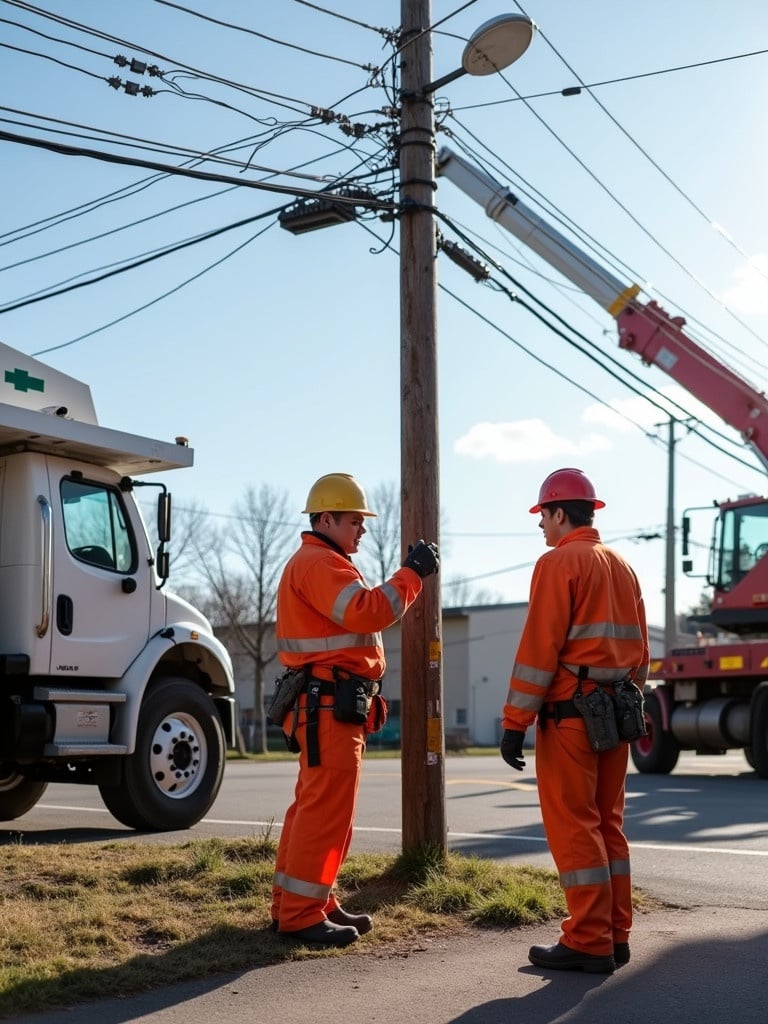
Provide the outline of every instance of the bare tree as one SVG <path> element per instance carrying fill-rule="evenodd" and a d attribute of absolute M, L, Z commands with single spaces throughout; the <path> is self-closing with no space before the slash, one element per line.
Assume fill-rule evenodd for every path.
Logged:
<path fill-rule="evenodd" d="M 451 607 L 465 607 L 479 605 L 497 604 L 502 602 L 502 598 L 498 593 L 482 588 L 473 588 L 470 579 L 457 574 L 444 582 L 442 588 L 443 605 Z"/>
<path fill-rule="evenodd" d="M 365 524 L 367 535 L 362 544 L 362 550 L 359 559 L 363 573 L 372 585 L 378 585 L 389 579 L 401 563 L 400 514 L 400 498 L 397 486 L 394 482 L 378 484 L 370 493 L 370 503 L 372 510 L 377 513 L 376 518 L 366 518 Z"/>
<path fill-rule="evenodd" d="M 253 673 L 253 702 L 255 718 L 254 749 L 265 753 L 267 749 L 266 721 L 264 713 L 264 686 L 266 670 L 277 654 L 270 640 L 273 635 L 278 583 L 295 531 L 294 523 L 290 521 L 286 494 L 263 484 L 258 490 L 249 487 L 235 507 L 231 521 L 219 529 L 198 530 L 195 542 L 200 571 L 214 609 L 207 611 L 213 620 L 226 626 L 241 652 L 251 661 Z"/>

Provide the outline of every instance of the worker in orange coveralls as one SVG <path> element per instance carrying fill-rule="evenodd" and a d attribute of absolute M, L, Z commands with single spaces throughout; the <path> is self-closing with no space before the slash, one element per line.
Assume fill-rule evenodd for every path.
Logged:
<path fill-rule="evenodd" d="M 299 750 L 299 772 L 294 801 L 286 813 L 277 855 L 272 904 L 273 929 L 290 938 L 332 946 L 345 946 L 373 928 L 370 915 L 346 913 L 334 895 L 335 881 L 349 849 L 366 734 L 383 726 L 387 708 L 378 692 L 386 665 L 380 631 L 398 621 L 422 591 L 422 579 L 439 570 L 438 546 L 420 541 L 411 547 L 402 567 L 384 584 L 370 588 L 351 560 L 365 532 L 364 518 L 373 516 L 360 483 L 347 474 L 333 473 L 320 478 L 311 488 L 304 512 L 309 514 L 311 530 L 302 533 L 300 549 L 289 559 L 279 582 L 276 621 L 277 644 L 280 661 L 289 669 L 304 669 L 307 682 L 297 704 L 297 714 L 290 713 L 283 725 L 289 743 Z M 349 717 L 350 694 L 352 699 L 352 720 L 339 720 L 339 715 Z"/>
<path fill-rule="evenodd" d="M 522 770 L 524 733 L 538 716 L 535 746 L 537 778 L 543 824 L 564 892 L 569 914 L 556 945 L 531 947 L 528 960 L 542 968 L 608 973 L 628 961 L 632 911 L 629 848 L 623 831 L 624 791 L 629 744 L 621 741 L 614 748 L 595 752 L 587 738 L 585 724 L 572 703 L 581 679 L 585 696 L 601 685 L 611 692 L 612 684 L 629 676 L 641 691 L 648 675 L 649 650 L 644 604 L 637 577 L 622 557 L 602 544 L 598 531 L 592 527 L 594 510 L 605 507 L 588 478 L 578 469 L 566 468 L 550 473 L 541 486 L 539 499 L 529 512 L 539 513 L 545 544 L 553 549 L 538 560 L 532 576 L 529 610 L 516 655 L 503 716 L 502 758 L 515 769 Z"/>

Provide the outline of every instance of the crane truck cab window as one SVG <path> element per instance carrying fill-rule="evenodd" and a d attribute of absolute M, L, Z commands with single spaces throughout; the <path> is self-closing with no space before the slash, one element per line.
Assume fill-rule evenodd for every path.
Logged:
<path fill-rule="evenodd" d="M 124 573 L 135 571 L 136 563 L 136 545 L 126 517 L 120 493 L 115 489 L 99 484 L 66 478 L 61 481 L 61 496 L 65 534 L 68 549 L 77 560 L 102 569 Z"/>

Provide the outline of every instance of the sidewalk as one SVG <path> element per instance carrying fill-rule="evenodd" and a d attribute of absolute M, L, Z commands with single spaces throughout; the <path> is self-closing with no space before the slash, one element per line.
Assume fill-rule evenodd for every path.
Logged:
<path fill-rule="evenodd" d="M 137 996 L 14 1018 L 18 1024 L 186 1024 L 190 1021 L 229 1024 L 392 1024 L 644 1024 L 667 1019 L 673 1024 L 767 1024 L 768 1004 L 765 981 L 768 958 L 768 920 L 762 911 L 702 907 L 684 910 L 663 910 L 637 916 L 631 942 L 632 960 L 609 977 L 578 972 L 545 972 L 528 964 L 527 953 L 530 944 L 555 942 L 559 933 L 556 923 L 505 932 L 480 931 L 454 939 L 419 942 L 407 951 L 349 949 L 341 958 L 289 963 L 177 985 Z"/>

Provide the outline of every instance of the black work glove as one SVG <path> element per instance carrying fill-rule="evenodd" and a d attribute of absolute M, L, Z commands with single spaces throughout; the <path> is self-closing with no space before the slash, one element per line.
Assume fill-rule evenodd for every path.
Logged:
<path fill-rule="evenodd" d="M 506 763 L 518 771 L 522 771 L 525 766 L 525 762 L 523 758 L 523 744 L 525 736 L 525 731 L 505 729 L 500 745 L 500 752 L 502 757 Z"/>
<path fill-rule="evenodd" d="M 438 571 L 439 565 L 439 555 L 437 546 L 434 542 L 426 543 L 422 538 L 414 545 L 409 545 L 408 554 L 403 565 L 414 570 L 420 577 L 424 578 Z"/>

